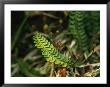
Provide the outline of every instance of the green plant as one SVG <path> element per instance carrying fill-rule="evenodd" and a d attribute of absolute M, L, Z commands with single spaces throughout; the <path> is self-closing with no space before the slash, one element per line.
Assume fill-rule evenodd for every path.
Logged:
<path fill-rule="evenodd" d="M 100 75 L 100 11 L 28 11 L 20 12 L 12 11 L 11 16 L 12 14 L 12 27 L 11 31 L 12 35 L 11 34 L 12 39 L 11 50 L 11 76 L 16 77 L 49 77 L 47 76 L 54 77 L 99 77 Z M 34 42 L 35 46 L 33 46 L 32 35 Z"/>
<path fill-rule="evenodd" d="M 91 48 L 89 47 L 93 47 L 92 46 L 90 46 L 94 44 L 91 42 L 95 41 L 92 39 L 97 36 L 95 35 L 99 32 L 100 28 L 100 12 L 98 11 L 72 11 L 70 12 L 69 13 L 69 24 L 68 26 L 69 30 L 73 36 L 73 37 L 76 41 L 77 46 L 77 50 L 82 51 L 80 52 L 85 52 L 89 50 Z"/>
<path fill-rule="evenodd" d="M 52 62 L 56 64 L 61 65 L 63 67 L 67 67 L 67 68 L 71 66 L 73 64 L 73 60 L 72 62 L 71 58 L 69 58 L 59 52 L 53 45 L 53 44 L 50 43 L 41 33 L 37 32 L 35 32 L 35 35 L 33 37 L 34 42 L 36 47 L 41 49 L 42 53 L 42 54 L 44 57 L 44 59 L 45 57 L 47 61 Z"/>
<path fill-rule="evenodd" d="M 76 11 L 74 12 L 75 11 L 69 13 L 69 29 L 73 36 L 76 40 L 76 44 L 78 45 L 78 49 L 83 52 L 87 50 L 88 50 L 89 46 L 89 43 L 87 42 L 89 42 L 85 29 L 84 19 L 85 13 L 84 11 Z"/>
<path fill-rule="evenodd" d="M 78 11 L 72 11 L 70 12 L 69 13 L 69 20 L 68 29 L 71 33 L 73 37 L 76 41 L 77 51 L 81 52 L 82 53 L 88 53 L 85 55 L 89 55 L 90 46 L 90 42 L 94 40 L 91 38 L 93 38 L 95 33 L 99 32 L 99 19 L 100 15 L 99 17 L 99 12 L 95 12 L 94 10 L 94 12 Z M 60 53 L 41 33 L 37 32 L 36 32 L 33 38 L 34 42 L 36 47 L 41 49 L 42 53 L 42 54 L 46 60 L 62 66 L 63 67 L 69 67 L 73 65 L 73 63 L 72 58 L 69 58 L 65 56 L 66 55 Z"/>

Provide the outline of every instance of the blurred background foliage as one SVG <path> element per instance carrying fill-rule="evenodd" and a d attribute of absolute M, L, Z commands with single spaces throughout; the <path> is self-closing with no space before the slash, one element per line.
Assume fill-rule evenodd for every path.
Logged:
<path fill-rule="evenodd" d="M 73 12 L 65 11 L 12 11 L 11 14 L 11 76 L 16 77 L 95 77 L 100 76 L 100 12 L 98 11 L 91 11 L 93 12 L 87 11 L 78 11 Z M 71 57 L 74 62 L 74 66 L 68 69 L 68 68 L 61 67 L 53 63 L 49 62 L 46 61 L 43 56 L 41 50 L 35 47 L 33 41 L 32 37 L 36 31 L 43 33 L 46 38 L 51 42 L 58 51 L 68 57 Z M 83 51 L 78 49 L 81 48 L 81 50 L 84 46 L 88 46 L 87 49 Z M 82 40 L 83 35 L 85 37 L 83 38 L 88 38 L 88 40 Z"/>

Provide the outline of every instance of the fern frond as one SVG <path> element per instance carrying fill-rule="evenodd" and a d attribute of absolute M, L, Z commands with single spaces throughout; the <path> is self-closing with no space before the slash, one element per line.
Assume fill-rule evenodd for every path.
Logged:
<path fill-rule="evenodd" d="M 86 35 L 84 20 L 85 12 L 83 11 L 73 11 L 69 13 L 69 28 L 70 32 L 74 35 L 73 36 L 76 40 L 77 46 L 78 44 L 78 49 L 83 52 L 87 50 L 88 50 L 89 46 L 89 42 L 87 34 Z"/>
<path fill-rule="evenodd" d="M 40 33 L 38 32 L 37 31 L 33 37 L 34 42 L 36 47 L 41 49 L 42 53 L 42 54 L 47 61 L 52 62 L 56 64 L 61 65 L 63 67 L 70 67 L 73 63 L 71 59 L 72 58 L 69 58 L 59 52 L 53 45 L 54 44 L 52 44 Z"/>
<path fill-rule="evenodd" d="M 99 32 L 100 28 L 100 12 L 98 11 L 86 11 L 85 14 L 85 20 L 84 21 L 86 26 L 85 29 L 89 37 L 92 38 L 94 35 L 95 34 L 98 32 Z"/>
<path fill-rule="evenodd" d="M 94 34 L 98 32 L 100 29 L 100 11 L 92 11 L 91 14 L 92 23 L 93 27 L 93 32 Z"/>

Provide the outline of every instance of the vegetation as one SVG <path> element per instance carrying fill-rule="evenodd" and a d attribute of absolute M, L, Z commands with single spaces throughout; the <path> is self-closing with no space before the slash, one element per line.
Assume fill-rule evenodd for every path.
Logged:
<path fill-rule="evenodd" d="M 36 77 L 96 77 L 100 76 L 100 12 L 98 11 L 25 11 L 27 12 L 12 11 L 12 41 L 11 53 L 12 57 L 11 68 L 11 75 L 15 77 L 21 77 L 25 76 L 27 77 L 31 76 Z M 17 15 L 19 19 L 14 17 Z"/>

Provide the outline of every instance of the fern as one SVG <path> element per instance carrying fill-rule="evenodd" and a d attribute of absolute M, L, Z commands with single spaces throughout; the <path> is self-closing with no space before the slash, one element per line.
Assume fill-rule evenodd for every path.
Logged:
<path fill-rule="evenodd" d="M 85 12 L 83 11 L 72 11 L 74 12 L 70 12 L 69 15 L 69 29 L 73 36 L 76 40 L 76 42 L 78 46 L 78 50 L 82 51 L 83 52 L 87 50 L 88 50 L 89 46 L 89 42 L 88 37 L 86 33 L 85 28 L 86 26 L 84 22 Z"/>
<path fill-rule="evenodd" d="M 98 11 L 95 11 L 91 12 L 91 17 L 93 28 L 93 33 L 95 33 L 99 31 L 100 29 L 100 12 Z"/>
<path fill-rule="evenodd" d="M 96 11 L 91 12 L 81 11 L 73 11 L 69 13 L 69 30 L 72 34 L 73 38 L 75 38 L 77 47 L 77 50 L 81 52 L 85 52 L 89 50 L 90 47 L 90 43 L 91 39 L 96 32 L 99 31 L 100 26 L 99 28 L 100 23 L 99 12 L 94 12 Z M 34 42 L 36 47 L 40 49 L 41 49 L 42 53 L 42 54 L 47 61 L 52 62 L 59 65 L 63 67 L 69 67 L 73 65 L 73 61 L 72 58 L 68 58 L 68 57 L 61 53 L 45 38 L 42 33 L 36 32 L 35 31 L 35 35 L 33 37 Z"/>
<path fill-rule="evenodd" d="M 100 28 L 100 12 L 98 11 L 86 11 L 85 14 L 85 21 L 84 21 L 86 26 L 85 29 L 89 37 L 92 38 L 94 35 L 95 34 L 98 32 L 99 32 Z"/>
<path fill-rule="evenodd" d="M 53 45 L 54 44 L 52 44 L 40 33 L 38 32 L 37 31 L 33 37 L 34 42 L 36 47 L 41 49 L 42 53 L 42 54 L 47 61 L 52 62 L 59 65 L 63 67 L 65 67 L 69 68 L 73 63 L 71 59 L 72 58 L 69 58 L 59 52 L 58 51 Z"/>

